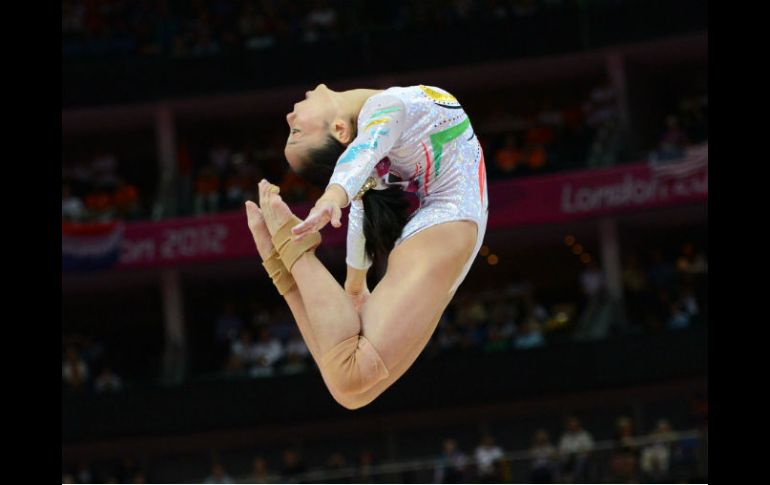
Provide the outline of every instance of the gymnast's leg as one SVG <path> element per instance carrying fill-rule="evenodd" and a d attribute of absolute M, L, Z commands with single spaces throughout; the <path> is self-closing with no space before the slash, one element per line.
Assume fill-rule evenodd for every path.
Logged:
<path fill-rule="evenodd" d="M 308 322 L 306 311 L 296 284 L 283 295 L 296 321 L 301 334 L 313 358 L 317 360 L 320 356 L 317 343 Z M 248 225 L 254 239 L 259 254 L 263 261 L 267 260 L 273 248 L 272 241 L 263 217 L 261 211 L 254 202 L 248 201 L 246 207 Z"/>
<path fill-rule="evenodd" d="M 473 250 L 476 240 L 476 225 L 468 220 L 441 224 L 427 228 L 398 246 L 391 254 L 387 272 L 364 306 L 359 317 L 346 293 L 311 251 L 304 253 L 290 269 L 300 292 L 311 332 L 315 339 L 320 360 L 316 359 L 328 386 L 335 396 L 355 397 L 369 392 L 380 393 L 408 368 L 430 338 L 440 314 L 448 303 L 450 289 Z M 269 230 L 274 234 L 291 216 L 290 211 L 277 194 L 269 192 L 269 184 L 261 183 L 260 188 L 260 204 Z"/>
<path fill-rule="evenodd" d="M 436 315 L 428 333 L 415 340 L 406 357 L 399 362 L 395 367 L 389 370 L 389 377 L 377 383 L 370 389 L 362 393 L 353 395 L 342 395 L 330 387 L 333 397 L 345 407 L 349 409 L 359 408 L 371 402 L 402 375 L 417 358 L 427 343 L 443 311 L 443 310 Z M 300 294 L 295 285 L 283 295 L 294 317 L 301 334 L 314 360 L 318 361 L 320 357 L 318 346 L 308 321 L 306 310 Z M 268 258 L 273 248 L 271 238 L 265 223 L 260 209 L 250 200 L 246 205 L 248 225 L 254 239 L 258 252 L 264 261 Z M 447 299 L 447 304 L 451 299 L 451 294 Z"/>

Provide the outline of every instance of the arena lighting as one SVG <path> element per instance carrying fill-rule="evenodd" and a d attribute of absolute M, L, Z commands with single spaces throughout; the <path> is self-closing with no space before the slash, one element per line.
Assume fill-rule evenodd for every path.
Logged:
<path fill-rule="evenodd" d="M 480 250 L 479 253 L 482 257 L 486 257 L 489 253 L 490 251 L 488 246 L 484 245 L 483 245 Z"/>
<path fill-rule="evenodd" d="M 498 257 L 494 254 L 490 254 L 487 258 L 487 260 L 488 264 L 493 266 L 497 264 L 498 262 Z"/>
<path fill-rule="evenodd" d="M 572 248 L 572 252 L 577 255 L 581 254 L 583 252 L 583 248 L 582 245 L 578 244 L 575 244 Z"/>
<path fill-rule="evenodd" d="M 567 235 L 564 240 L 566 245 L 571 246 L 575 243 L 575 237 L 572 235 Z"/>
<path fill-rule="evenodd" d="M 582 262 L 587 264 L 588 263 L 591 261 L 591 257 L 589 253 L 583 253 L 580 257 L 580 259 Z"/>

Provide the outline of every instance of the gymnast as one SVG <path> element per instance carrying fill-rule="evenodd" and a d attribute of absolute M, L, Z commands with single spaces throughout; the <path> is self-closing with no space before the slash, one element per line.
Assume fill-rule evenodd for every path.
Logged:
<path fill-rule="evenodd" d="M 302 222 L 281 199 L 278 187 L 263 179 L 259 184 L 259 205 L 246 201 L 247 222 L 267 272 L 291 309 L 302 335 L 330 393 L 346 409 L 357 409 L 373 401 L 411 366 L 427 344 L 443 312 L 471 267 L 485 235 L 488 210 L 484 154 L 466 113 L 455 97 L 440 88 L 427 86 L 395 87 L 384 90 L 359 89 L 335 91 L 320 83 L 286 116 L 290 131 L 284 153 L 290 168 L 305 180 L 326 190 Z M 320 230 L 329 223 L 335 228 L 341 227 L 341 211 L 349 205 L 345 286 L 340 286 L 313 251 L 321 242 Z M 387 262 L 385 274 L 370 293 L 366 281 L 367 269 L 379 258 Z M 416 193 L 420 207 L 411 215 L 403 191 Z"/>

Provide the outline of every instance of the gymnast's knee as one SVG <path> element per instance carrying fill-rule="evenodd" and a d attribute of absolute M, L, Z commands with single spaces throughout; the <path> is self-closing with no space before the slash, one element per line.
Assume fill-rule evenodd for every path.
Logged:
<path fill-rule="evenodd" d="M 327 384 L 336 400 L 345 407 L 350 409 L 347 404 L 356 403 L 356 396 L 367 391 L 379 382 L 388 377 L 389 372 L 376 349 L 364 336 L 356 335 L 339 343 L 325 354 L 320 360 L 319 366 Z"/>
<path fill-rule="evenodd" d="M 344 395 L 336 393 L 332 388 L 329 389 L 336 402 L 348 410 L 357 410 L 371 403 L 380 394 L 370 395 L 366 393 L 358 394 L 346 394 Z"/>

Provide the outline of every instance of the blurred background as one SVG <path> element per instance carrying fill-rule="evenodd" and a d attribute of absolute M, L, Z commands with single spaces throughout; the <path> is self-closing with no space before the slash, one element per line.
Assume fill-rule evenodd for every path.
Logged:
<path fill-rule="evenodd" d="M 447 0 L 368 2 L 361 0 L 230 0 L 192 1 L 62 0 L 62 482 L 113 482 L 228 483 L 456 483 L 703 482 L 707 480 L 708 203 L 708 36 L 705 0 Z M 319 194 L 288 171 L 282 152 L 287 134 L 285 115 L 305 91 L 324 81 L 334 90 L 421 84 L 439 86 L 459 97 L 486 152 L 490 209 L 486 242 L 429 344 L 411 370 L 371 405 L 351 413 L 330 397 L 284 303 L 265 274 L 246 225 L 242 202 L 255 198 L 256 183 L 263 177 L 277 184 L 296 212 L 303 217 Z M 342 282 L 344 272 L 345 229 L 325 229 L 319 256 Z M 370 288 L 385 268 L 370 270 Z"/>

